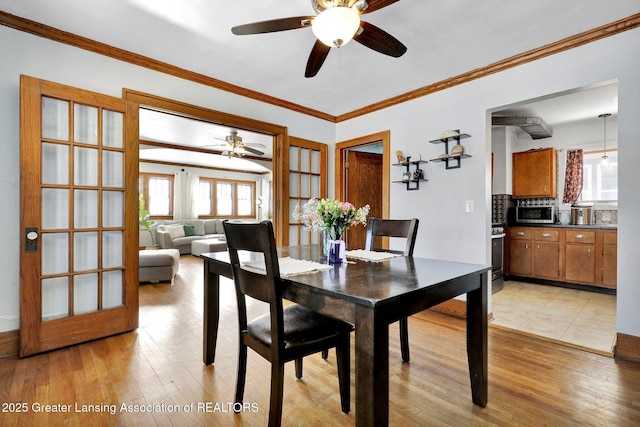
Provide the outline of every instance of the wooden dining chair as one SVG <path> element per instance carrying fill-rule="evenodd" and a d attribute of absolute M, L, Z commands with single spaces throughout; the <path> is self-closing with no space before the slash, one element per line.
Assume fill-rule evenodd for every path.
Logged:
<path fill-rule="evenodd" d="M 346 413 L 350 412 L 350 334 L 354 329 L 351 324 L 320 314 L 298 304 L 288 305 L 283 308 L 282 284 L 272 223 L 268 221 L 257 223 L 233 223 L 225 221 L 223 224 L 233 273 L 238 308 L 239 330 L 239 348 L 236 390 L 234 407 L 242 408 L 246 374 L 247 348 L 249 347 L 271 363 L 271 386 L 269 420 L 268 426 L 279 426 L 281 422 L 283 398 L 284 364 L 295 359 L 295 372 L 298 379 L 302 377 L 302 360 L 304 356 L 330 349 L 336 347 L 337 365 L 342 411 Z M 247 322 L 246 295 L 269 303 L 270 312 L 251 321 Z M 245 251 L 250 252 L 264 262 L 264 271 L 246 268 L 240 259 Z"/>
<path fill-rule="evenodd" d="M 369 218 L 367 222 L 367 229 L 365 246 L 365 250 L 376 251 L 383 251 L 408 256 L 413 256 L 419 221 L 417 218 L 400 220 L 398 219 L 391 219 Z M 403 361 L 410 362 L 408 331 L 408 321 L 407 317 L 402 317 L 399 322 L 401 353 Z M 393 250 L 380 248 L 379 237 L 387 237 L 406 238 L 404 250 Z"/>

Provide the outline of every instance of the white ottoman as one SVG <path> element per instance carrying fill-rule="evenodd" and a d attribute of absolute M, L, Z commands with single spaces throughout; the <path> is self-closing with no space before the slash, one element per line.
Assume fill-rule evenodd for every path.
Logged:
<path fill-rule="evenodd" d="M 191 243 L 191 255 L 198 256 L 204 253 L 226 251 L 227 247 L 226 241 L 222 240 L 218 238 L 208 239 L 196 240 Z"/>
<path fill-rule="evenodd" d="M 179 262 L 180 254 L 178 249 L 160 249 L 156 250 L 139 250 L 139 282 L 154 282 L 171 281 L 175 276 L 179 268 Z"/>

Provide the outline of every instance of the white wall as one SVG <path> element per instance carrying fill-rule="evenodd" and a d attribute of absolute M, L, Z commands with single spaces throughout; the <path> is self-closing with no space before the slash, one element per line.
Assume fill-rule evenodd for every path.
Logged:
<path fill-rule="evenodd" d="M 0 332 L 19 329 L 19 243 L 21 238 L 19 213 L 19 77 L 23 74 L 117 97 L 122 97 L 122 88 L 127 88 L 279 125 L 287 126 L 289 135 L 329 143 L 335 140 L 335 127 L 332 123 L 180 79 L 95 54 L 5 27 L 0 25 L 0 50 L 2 54 L 0 70 L 0 146 L 2 150 L 0 157 L 0 198 L 3 202 L 2 214 L 3 230 L 0 242 L 0 270 L 3 274 L 0 284 Z"/>
<path fill-rule="evenodd" d="M 337 141 L 347 140 L 362 135 L 389 129 L 391 133 L 391 152 L 420 153 L 423 158 L 436 158 L 443 148 L 426 142 L 439 136 L 443 130 L 459 128 L 473 137 L 462 141 L 466 152 L 474 157 L 462 160 L 462 169 L 446 170 L 442 163 L 430 163 L 423 168 L 428 182 L 417 191 L 406 191 L 401 184 L 391 184 L 391 217 L 417 216 L 421 221 L 415 255 L 490 264 L 489 228 L 491 219 L 490 156 L 491 144 L 490 111 L 502 106 L 618 78 L 619 87 L 618 143 L 619 153 L 619 204 L 618 290 L 618 332 L 640 337 L 640 286 L 634 266 L 640 256 L 640 222 L 636 219 L 640 206 L 637 185 L 640 180 L 640 146 L 637 141 L 640 130 L 640 56 L 628 52 L 640 52 L 640 29 L 636 29 L 421 98 L 341 123 L 337 124 Z M 466 200 L 474 200 L 475 212 L 465 213 Z M 392 169 L 392 179 L 398 179 L 401 171 Z"/>

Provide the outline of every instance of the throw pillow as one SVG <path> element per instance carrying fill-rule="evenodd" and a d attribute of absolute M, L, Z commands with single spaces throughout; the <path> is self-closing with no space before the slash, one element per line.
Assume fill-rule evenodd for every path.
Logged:
<path fill-rule="evenodd" d="M 185 225 L 183 226 L 184 230 L 184 236 L 186 237 L 191 236 L 195 236 L 196 234 L 196 229 L 195 225 Z"/>
<path fill-rule="evenodd" d="M 169 225 L 165 226 L 165 230 L 170 234 L 171 239 L 175 239 L 179 237 L 183 237 L 185 236 L 185 232 L 184 228 L 182 224 L 177 224 L 175 225 Z"/>

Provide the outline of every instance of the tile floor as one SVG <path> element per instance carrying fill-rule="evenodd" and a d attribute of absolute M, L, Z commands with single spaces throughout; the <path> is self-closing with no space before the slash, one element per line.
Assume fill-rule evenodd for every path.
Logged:
<path fill-rule="evenodd" d="M 514 281 L 505 281 L 503 290 L 492 295 L 492 308 L 494 319 L 490 324 L 540 336 L 579 348 L 611 356 L 616 334 L 616 296 L 585 291 Z"/>

